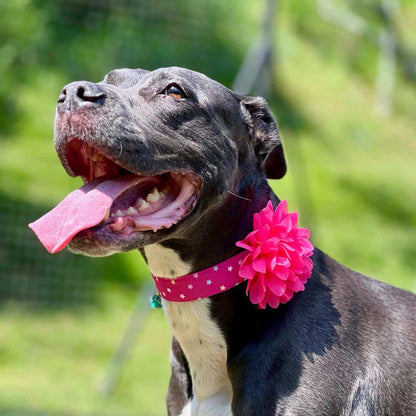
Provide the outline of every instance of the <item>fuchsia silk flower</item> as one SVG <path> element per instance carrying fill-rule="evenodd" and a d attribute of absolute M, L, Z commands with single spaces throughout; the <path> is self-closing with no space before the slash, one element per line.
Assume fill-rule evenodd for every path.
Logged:
<path fill-rule="evenodd" d="M 302 291 L 307 280 L 311 276 L 313 263 L 310 257 L 313 253 L 313 246 L 309 240 L 310 234 L 308 229 L 297 227 L 298 217 L 296 212 L 288 214 L 286 201 L 281 201 L 275 211 L 270 200 L 266 207 L 253 217 L 253 231 L 248 234 L 246 238 L 235 244 L 246 250 L 212 267 L 187 275 L 171 279 L 153 276 L 159 292 L 163 298 L 170 301 L 183 302 L 209 297 L 226 290 L 230 289 L 247 280 L 247 293 L 251 302 L 263 309 L 268 305 L 276 309 L 280 303 L 287 303 L 296 292 Z"/>
<path fill-rule="evenodd" d="M 247 293 L 252 303 L 256 304 L 261 308 L 265 308 L 267 304 L 276 309 L 280 303 L 287 303 L 296 292 L 303 291 L 307 279 L 311 276 L 313 263 L 310 257 L 313 253 L 313 246 L 309 240 L 310 234 L 308 229 L 297 227 L 298 217 L 297 212 L 288 213 L 287 203 L 284 199 L 274 211 L 271 200 L 263 210 L 253 216 L 253 230 L 244 240 L 237 242 L 237 246 L 248 250 L 249 254 L 244 258 L 239 270 L 239 275 L 247 280 Z"/>

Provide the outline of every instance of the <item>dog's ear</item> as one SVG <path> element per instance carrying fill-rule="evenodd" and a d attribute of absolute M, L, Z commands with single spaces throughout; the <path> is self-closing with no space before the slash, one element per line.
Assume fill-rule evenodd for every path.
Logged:
<path fill-rule="evenodd" d="M 262 166 L 267 178 L 272 179 L 280 179 L 285 175 L 287 168 L 283 149 L 276 121 L 273 116 L 265 99 L 258 97 L 242 97 L 240 103 L 240 107 L 243 120 L 248 127 L 253 141 L 254 149 L 262 164 Z"/>

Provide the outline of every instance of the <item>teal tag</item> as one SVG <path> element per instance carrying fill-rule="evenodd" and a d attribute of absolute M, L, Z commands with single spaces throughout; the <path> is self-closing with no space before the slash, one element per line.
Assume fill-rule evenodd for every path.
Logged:
<path fill-rule="evenodd" d="M 157 291 L 150 299 L 150 307 L 153 308 L 162 308 L 161 297 L 159 293 Z"/>

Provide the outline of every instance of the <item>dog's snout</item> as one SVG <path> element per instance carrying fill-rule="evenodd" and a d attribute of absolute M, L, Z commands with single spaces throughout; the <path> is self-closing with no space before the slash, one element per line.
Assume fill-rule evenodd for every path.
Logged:
<path fill-rule="evenodd" d="M 83 106 L 88 103 L 102 104 L 104 101 L 106 96 L 104 91 L 96 84 L 89 82 L 83 81 L 78 82 L 74 82 L 64 87 L 60 93 L 58 99 L 58 104 L 69 110 L 75 110 Z"/>

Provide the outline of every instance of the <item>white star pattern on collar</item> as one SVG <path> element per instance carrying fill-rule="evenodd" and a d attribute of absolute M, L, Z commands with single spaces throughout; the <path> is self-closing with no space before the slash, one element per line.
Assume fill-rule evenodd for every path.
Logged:
<path fill-rule="evenodd" d="M 162 278 L 158 276 L 153 276 L 155 282 L 161 296 L 167 300 L 177 302 L 187 302 L 208 297 L 218 293 L 222 293 L 240 283 L 244 280 L 239 274 L 239 270 L 238 261 L 243 259 L 246 253 L 242 252 L 237 255 L 230 258 L 219 264 L 215 265 L 203 270 L 193 272 L 187 275 L 174 278 Z"/>

